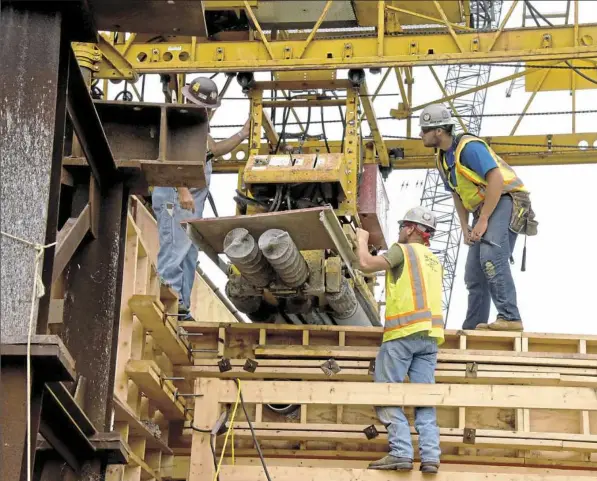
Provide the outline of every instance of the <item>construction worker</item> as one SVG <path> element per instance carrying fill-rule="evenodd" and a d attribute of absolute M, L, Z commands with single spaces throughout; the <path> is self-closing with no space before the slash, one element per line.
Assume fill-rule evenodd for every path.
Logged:
<path fill-rule="evenodd" d="M 368 247 L 369 232 L 357 229 L 357 254 L 361 270 L 366 274 L 386 270 L 385 296 L 386 300 L 385 321 L 383 341 L 376 359 L 374 376 L 375 382 L 390 383 L 402 383 L 408 374 L 411 383 L 422 383 L 433 384 L 439 346 L 444 340 L 442 308 L 442 265 L 429 248 L 429 242 L 436 229 L 436 217 L 431 211 L 423 207 L 416 207 L 409 210 L 400 222 L 399 240 L 382 256 L 371 256 Z M 379 420 L 387 427 L 390 451 L 388 455 L 370 464 L 369 469 L 412 471 L 414 454 L 408 421 L 400 407 L 376 407 Z M 439 468 L 441 450 L 435 407 L 416 407 L 415 412 L 415 428 L 419 435 L 419 447 L 422 473 L 436 473 Z"/>
<path fill-rule="evenodd" d="M 226 140 L 216 142 L 208 134 L 205 171 L 207 184 L 206 188 L 168 187 L 154 187 L 152 191 L 152 207 L 157 219 L 159 234 L 158 272 L 164 283 L 172 287 L 179 294 L 179 315 L 185 320 L 193 319 L 190 313 L 191 295 L 198 256 L 198 251 L 181 226 L 181 221 L 190 218 L 202 218 L 205 201 L 208 196 L 212 167 L 211 159 L 229 153 L 249 136 L 249 120 L 240 131 Z M 218 95 L 217 85 L 211 79 L 199 77 L 193 80 L 190 84 L 183 87 L 182 92 L 187 101 L 205 108 L 209 119 L 211 112 L 220 106 L 221 100 Z"/>
<path fill-rule="evenodd" d="M 433 104 L 426 107 L 420 114 L 421 137 L 425 146 L 440 149 L 437 158 L 437 167 L 447 190 L 451 192 L 459 218 L 465 242 L 469 247 L 465 270 L 465 282 L 469 292 L 467 313 L 462 329 L 488 329 L 506 331 L 523 331 L 523 325 L 517 304 L 516 290 L 509 263 L 518 234 L 536 235 L 537 227 L 528 192 L 522 181 L 510 167 L 481 138 L 468 134 L 454 135 L 454 123 L 450 111 L 442 104 Z M 488 325 L 491 303 L 492 299 L 498 312 L 496 321 Z M 469 227 L 469 213 L 473 214 L 472 228 Z"/>

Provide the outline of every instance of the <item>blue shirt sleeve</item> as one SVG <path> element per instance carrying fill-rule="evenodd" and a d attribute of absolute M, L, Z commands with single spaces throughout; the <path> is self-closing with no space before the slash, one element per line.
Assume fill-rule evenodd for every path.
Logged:
<path fill-rule="evenodd" d="M 486 178 L 487 173 L 494 168 L 498 167 L 496 162 L 487 149 L 482 143 L 473 141 L 468 143 L 464 148 L 461 154 L 461 162 L 467 167 L 475 172 L 482 177 Z"/>

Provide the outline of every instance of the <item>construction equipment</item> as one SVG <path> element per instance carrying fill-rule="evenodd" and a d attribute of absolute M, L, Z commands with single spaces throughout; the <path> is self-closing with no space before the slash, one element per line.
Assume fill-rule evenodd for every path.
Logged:
<path fill-rule="evenodd" d="M 254 320 L 264 322 L 291 322 L 301 324 L 380 325 L 377 303 L 374 296 L 373 283 L 356 269 L 354 252 L 354 229 L 361 226 L 371 232 L 371 244 L 379 249 L 388 247 L 386 221 L 388 202 L 378 165 L 365 163 L 360 130 L 361 112 L 359 98 L 365 75 L 362 70 L 349 71 L 349 80 L 335 82 L 335 90 L 328 93 L 324 87 L 330 83 L 319 80 L 301 82 L 297 91 L 297 80 L 302 74 L 286 75 L 287 81 L 255 82 L 250 75 L 239 76 L 239 84 L 246 86 L 251 102 L 251 132 L 249 157 L 244 168 L 240 170 L 236 197 L 238 217 L 189 221 L 190 235 L 205 252 L 224 253 L 233 265 L 227 269 L 228 279 L 226 292 L 237 308 Z M 330 153 L 329 144 L 325 150 L 304 146 L 311 120 L 310 111 L 297 147 L 291 148 L 286 128 L 292 109 L 320 107 L 322 127 L 325 135 L 324 109 L 332 107 L 340 110 L 345 121 L 341 153 Z M 264 107 L 283 108 L 281 133 L 276 133 Z M 265 90 L 290 91 L 290 100 L 262 100 Z M 270 154 L 259 153 L 262 128 L 270 142 Z M 346 97 L 340 100 L 337 90 Z"/>

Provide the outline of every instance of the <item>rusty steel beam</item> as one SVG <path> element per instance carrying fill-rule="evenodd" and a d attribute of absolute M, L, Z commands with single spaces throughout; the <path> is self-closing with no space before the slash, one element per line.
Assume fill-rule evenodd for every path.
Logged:
<path fill-rule="evenodd" d="M 69 64 L 70 71 L 68 85 L 68 111 L 87 161 L 100 188 L 108 186 L 116 180 L 117 174 L 116 165 L 102 125 L 90 95 L 83 75 L 74 55 L 71 50 Z"/>

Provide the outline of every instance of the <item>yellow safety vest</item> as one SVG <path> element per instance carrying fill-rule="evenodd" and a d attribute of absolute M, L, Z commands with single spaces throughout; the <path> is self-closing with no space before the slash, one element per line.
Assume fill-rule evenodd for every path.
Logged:
<path fill-rule="evenodd" d="M 484 200 L 486 191 L 487 181 L 475 172 L 461 163 L 461 154 L 465 146 L 470 142 L 480 142 L 485 145 L 501 171 L 504 181 L 503 194 L 520 191 L 528 192 L 523 183 L 511 167 L 498 156 L 485 141 L 472 135 L 464 134 L 461 138 L 456 148 L 454 155 L 454 163 L 456 182 L 456 187 L 452 183 L 452 177 L 443 151 L 436 157 L 437 167 L 441 176 L 459 196 L 465 208 L 470 212 L 474 212 Z"/>
<path fill-rule="evenodd" d="M 385 323 L 383 342 L 389 341 L 411 335 L 415 333 L 426 331 L 429 336 L 437 339 L 438 344 L 442 344 L 444 340 L 442 305 L 442 288 L 443 268 L 437 257 L 433 254 L 429 248 L 421 244 L 397 244 L 402 250 L 404 254 L 404 264 L 401 276 L 395 279 L 391 270 L 386 273 L 386 300 Z"/>

